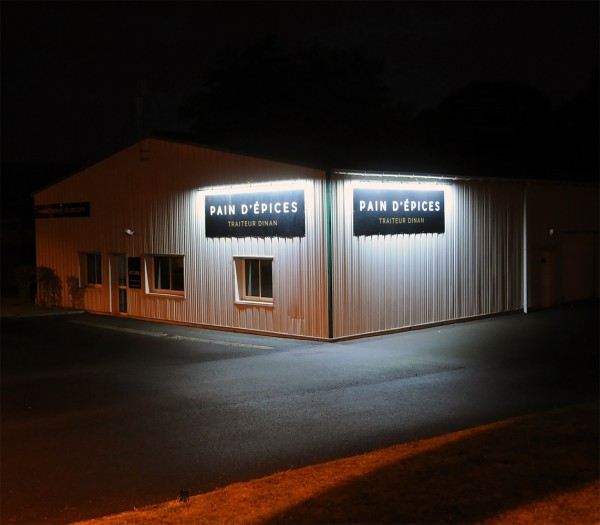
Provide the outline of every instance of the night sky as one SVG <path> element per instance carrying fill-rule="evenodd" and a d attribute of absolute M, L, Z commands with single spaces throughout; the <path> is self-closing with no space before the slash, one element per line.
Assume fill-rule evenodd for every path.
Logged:
<path fill-rule="evenodd" d="M 283 47 L 317 44 L 324 48 L 355 51 L 382 64 L 382 79 L 393 101 L 408 106 L 412 115 L 437 108 L 446 96 L 476 81 L 495 80 L 525 83 L 540 91 L 554 108 L 583 91 L 598 63 L 598 2 L 317 2 L 97 2 L 3 2 L 2 6 L 2 163 L 44 163 L 82 166 L 98 160 L 134 142 L 140 132 L 135 101 L 144 83 L 144 131 L 187 131 L 189 125 L 180 118 L 181 102 L 196 92 L 219 55 L 228 47 L 242 49 L 266 35 L 273 35 Z M 237 92 L 243 94 L 246 82 L 243 76 L 237 80 Z"/>
<path fill-rule="evenodd" d="M 32 192 L 116 152 L 148 134 L 182 133 L 199 143 L 321 168 L 344 168 L 444 174 L 598 181 L 598 123 L 599 3 L 595 1 L 409 2 L 56 2 L 1 1 L 2 293 L 15 293 L 15 267 L 35 264 Z"/>

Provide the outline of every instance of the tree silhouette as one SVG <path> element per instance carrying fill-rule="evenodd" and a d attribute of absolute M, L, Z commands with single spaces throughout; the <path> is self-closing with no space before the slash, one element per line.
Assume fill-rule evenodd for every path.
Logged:
<path fill-rule="evenodd" d="M 547 162 L 544 150 L 549 139 L 548 133 L 551 116 L 550 106 L 539 91 L 525 84 L 509 82 L 489 81 L 470 84 L 445 98 L 436 111 L 422 117 L 422 138 L 442 161 L 453 170 L 462 174 L 513 177 L 523 176 L 544 166 Z"/>
<path fill-rule="evenodd" d="M 273 37 L 266 37 L 245 48 L 229 48 L 223 52 L 215 66 L 207 73 L 201 90 L 183 105 L 182 114 L 198 139 L 213 144 L 217 144 L 257 153 L 283 155 L 317 163 L 334 164 L 338 161 L 348 161 L 352 151 L 367 150 L 381 136 L 383 121 L 389 121 L 394 110 L 390 105 L 381 79 L 382 65 L 356 52 L 330 49 L 314 44 L 285 49 Z"/>
<path fill-rule="evenodd" d="M 580 178 L 586 178 L 597 181 L 600 170 L 600 157 L 599 153 L 600 141 L 600 110 L 599 69 L 595 68 L 590 74 L 585 88 L 556 110 L 552 128 L 553 138 L 552 149 L 552 175 L 557 176 L 563 174 Z"/>
<path fill-rule="evenodd" d="M 541 91 L 524 83 L 492 80 L 472 83 L 447 96 L 437 107 L 414 117 L 400 101 L 390 99 L 384 81 L 384 63 L 367 58 L 357 51 L 331 49 L 315 44 L 284 47 L 270 35 L 247 46 L 226 48 L 205 75 L 200 91 L 185 102 L 181 111 L 196 139 L 206 144 L 326 168 L 330 167 L 521 178 L 598 179 L 598 70 L 593 75 L 585 90 L 560 108 L 553 108 Z"/>

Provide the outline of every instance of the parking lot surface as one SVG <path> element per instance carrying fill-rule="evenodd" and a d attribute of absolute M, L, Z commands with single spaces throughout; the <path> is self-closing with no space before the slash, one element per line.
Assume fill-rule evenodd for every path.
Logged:
<path fill-rule="evenodd" d="M 230 483 L 408 441 L 433 436 L 519 415 L 591 401 L 598 398 L 598 303 L 586 303 L 527 314 L 517 314 L 402 333 L 335 343 L 326 343 L 225 332 L 85 314 L 2 319 L 2 523 L 64 523 L 173 499 L 184 486 L 194 494 Z"/>

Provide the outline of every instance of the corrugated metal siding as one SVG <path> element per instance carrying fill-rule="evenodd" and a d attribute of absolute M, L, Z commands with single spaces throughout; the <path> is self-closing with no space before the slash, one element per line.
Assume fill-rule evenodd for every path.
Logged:
<path fill-rule="evenodd" d="M 306 238 L 204 238 L 204 221 L 200 221 L 200 238 L 204 239 L 201 249 L 203 266 L 206 270 L 200 275 L 201 289 L 205 290 L 206 300 L 198 305 L 207 324 L 218 326 L 234 326 L 247 329 L 324 338 L 327 334 L 326 278 L 324 244 L 322 240 L 324 220 L 323 211 L 323 181 L 306 182 L 305 195 Z M 274 302 L 273 307 L 235 304 L 234 257 L 243 255 L 273 256 L 273 276 Z M 198 202 L 200 215 L 204 213 L 204 192 L 200 192 Z"/>
<path fill-rule="evenodd" d="M 445 234 L 382 235 L 354 237 L 352 230 L 352 188 L 354 183 L 350 180 L 336 180 L 334 184 L 333 215 L 344 219 L 333 222 L 333 239 L 339 239 L 333 250 L 333 305 L 335 337 L 343 337 L 518 309 L 522 306 L 522 214 L 523 198 L 521 186 L 505 183 L 457 182 L 445 185 Z"/>
<path fill-rule="evenodd" d="M 36 221 L 37 265 L 53 268 L 63 280 L 63 305 L 72 304 L 66 285 L 67 275 L 79 276 L 79 253 L 96 252 L 103 254 L 103 287 L 85 289 L 84 307 L 91 311 L 111 313 L 109 275 L 110 255 L 119 253 L 141 258 L 154 254 L 185 255 L 186 298 L 159 296 L 128 288 L 128 313 L 133 316 L 238 329 L 282 333 L 321 338 L 327 336 L 326 276 L 323 234 L 325 220 L 323 215 L 324 173 L 320 171 L 198 147 L 151 139 L 142 144 L 133 146 L 35 195 L 35 205 L 85 201 L 91 201 L 91 218 L 40 219 Z M 306 237 L 301 239 L 204 239 L 203 194 L 197 188 L 226 183 L 231 184 L 304 179 L 307 190 L 305 199 Z M 234 255 L 269 255 L 274 257 L 274 307 L 234 305 Z M 136 231 L 130 237 L 123 232 L 127 227 Z"/>
<path fill-rule="evenodd" d="M 90 218 L 44 219 L 36 220 L 38 265 L 53 268 L 63 280 L 63 305 L 72 304 L 65 280 L 80 273 L 79 253 L 94 252 L 103 254 L 103 287 L 86 289 L 84 303 L 87 310 L 110 313 L 112 307 L 109 280 L 113 253 L 142 258 L 155 254 L 185 255 L 186 298 L 159 296 L 128 288 L 128 312 L 133 316 L 219 327 L 324 338 L 328 335 L 324 172 L 162 140 L 148 140 L 142 156 L 137 144 L 35 195 L 35 204 L 91 201 Z M 352 188 L 356 181 L 334 176 L 332 183 L 332 268 L 334 337 L 344 337 L 519 309 L 523 303 L 523 182 L 445 181 L 445 233 L 354 237 L 352 230 Z M 235 185 L 259 183 L 290 181 L 305 188 L 306 238 L 205 239 L 204 233 L 203 190 L 224 183 Z M 556 261 L 564 259 L 559 237 L 548 238 L 548 228 L 581 232 L 582 224 L 591 224 L 593 248 L 597 258 L 597 189 L 532 183 L 528 190 L 529 277 L 531 304 L 535 306 L 544 283 L 538 273 L 540 251 L 556 250 Z M 235 305 L 234 257 L 241 255 L 273 256 L 274 306 Z M 133 237 L 124 233 L 125 227 L 137 231 Z M 587 280 L 598 282 L 597 272 Z"/>

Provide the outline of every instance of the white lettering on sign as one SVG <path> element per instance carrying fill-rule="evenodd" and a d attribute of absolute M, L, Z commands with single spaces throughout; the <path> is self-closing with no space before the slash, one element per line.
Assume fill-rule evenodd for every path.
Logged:
<path fill-rule="evenodd" d="M 229 205 L 220 205 L 216 206 L 212 205 L 209 208 L 209 212 L 211 216 L 214 215 L 220 216 L 227 215 L 235 215 L 236 212 L 235 205 L 231 204 Z"/>
<path fill-rule="evenodd" d="M 243 215 L 254 214 L 252 215 L 279 214 L 297 213 L 299 209 L 298 202 L 294 201 L 272 202 L 264 202 L 260 203 L 257 201 L 250 204 L 242 203 L 240 206 L 240 213 Z M 232 211 L 231 215 L 235 215 L 235 206 Z M 211 206 L 210 215 L 214 215 L 212 211 L 213 206 Z"/>
<path fill-rule="evenodd" d="M 404 201 L 399 201 L 395 200 L 391 201 L 391 207 L 392 211 L 403 211 L 408 212 L 410 211 L 439 212 L 441 208 L 440 201 L 426 201 L 404 199 Z M 359 200 L 359 211 L 387 211 L 388 201 L 382 200 Z"/>
<path fill-rule="evenodd" d="M 382 200 L 368 201 L 361 200 L 359 203 L 359 207 L 360 211 L 387 211 L 387 201 Z"/>

